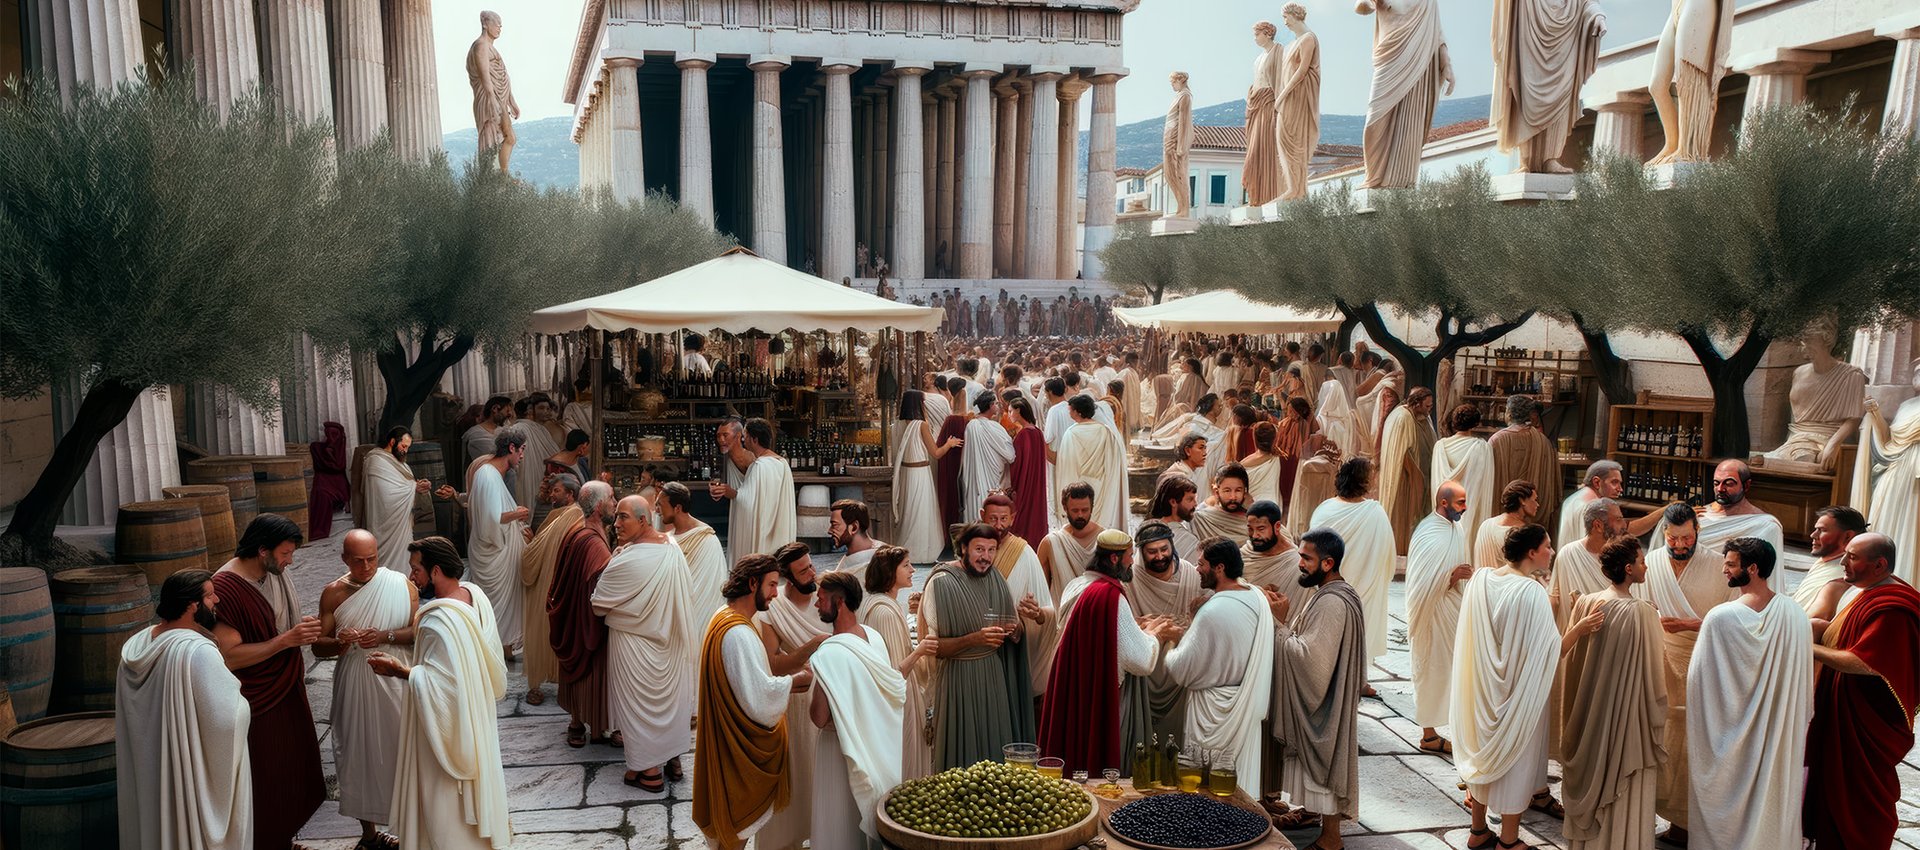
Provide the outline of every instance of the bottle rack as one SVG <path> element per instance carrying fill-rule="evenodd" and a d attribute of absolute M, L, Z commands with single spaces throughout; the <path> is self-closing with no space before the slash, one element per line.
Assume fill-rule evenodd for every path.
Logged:
<path fill-rule="evenodd" d="M 1712 444 L 1713 411 L 1703 399 L 1699 404 L 1624 404 L 1611 406 L 1607 439 L 1607 457 L 1622 464 L 1625 481 L 1624 501 L 1630 506 L 1650 511 L 1657 510 L 1674 501 L 1701 502 L 1712 493 L 1711 476 L 1718 459 Z"/>
<path fill-rule="evenodd" d="M 1530 396 L 1545 405 L 1546 430 L 1551 436 L 1574 436 L 1576 446 L 1587 446 L 1590 436 L 1588 429 L 1597 378 L 1584 351 L 1542 350 L 1502 347 L 1465 350 L 1455 357 L 1456 367 L 1466 386 L 1457 403 L 1476 405 L 1483 419 L 1478 432 L 1489 434 L 1505 427 L 1506 399 L 1515 394 Z"/>

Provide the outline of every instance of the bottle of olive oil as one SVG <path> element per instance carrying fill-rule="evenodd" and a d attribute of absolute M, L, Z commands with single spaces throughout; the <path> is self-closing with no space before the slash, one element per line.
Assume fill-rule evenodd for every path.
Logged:
<path fill-rule="evenodd" d="M 1158 734 L 1153 734 L 1148 752 L 1148 769 L 1144 782 L 1136 774 L 1135 781 L 1136 789 L 1144 790 L 1160 787 L 1161 761 L 1163 757 L 1162 745 Z"/>
<path fill-rule="evenodd" d="M 1135 747 L 1131 765 L 1132 769 L 1131 773 L 1136 791 L 1150 788 L 1154 786 L 1153 758 L 1146 742 L 1138 742 Z"/>
<path fill-rule="evenodd" d="M 1157 774 L 1162 787 L 1173 789 L 1179 789 L 1179 780 L 1177 775 L 1179 755 L 1180 751 L 1173 735 L 1169 734 L 1161 754 L 1159 769 Z"/>

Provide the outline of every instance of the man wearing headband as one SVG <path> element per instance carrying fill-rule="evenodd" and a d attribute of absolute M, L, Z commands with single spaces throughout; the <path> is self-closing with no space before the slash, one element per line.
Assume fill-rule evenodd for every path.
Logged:
<path fill-rule="evenodd" d="M 1130 579 L 1124 582 L 1127 599 L 1135 615 L 1143 618 L 1164 617 L 1185 626 L 1208 594 L 1201 586 L 1200 575 L 1191 562 L 1178 556 L 1176 532 L 1165 523 L 1148 519 L 1135 533 L 1139 562 Z M 1152 715 L 1151 733 L 1164 736 L 1184 733 L 1186 690 L 1169 675 L 1163 663 L 1156 667 L 1147 683 L 1147 701 Z M 1124 751 L 1131 752 L 1134 739 L 1126 739 Z M 1140 723 L 1129 723 L 1128 732 L 1140 729 Z"/>

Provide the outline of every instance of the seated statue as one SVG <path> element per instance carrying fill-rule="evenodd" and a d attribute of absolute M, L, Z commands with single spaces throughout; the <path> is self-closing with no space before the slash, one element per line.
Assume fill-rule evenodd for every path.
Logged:
<path fill-rule="evenodd" d="M 1817 322 L 1802 335 L 1800 341 L 1811 360 L 1795 369 L 1789 394 L 1790 412 L 1788 435 L 1782 444 L 1763 456 L 1769 459 L 1814 463 L 1831 472 L 1840 447 L 1856 433 L 1865 410 L 1867 377 L 1859 367 L 1836 359 L 1833 354 L 1835 331 L 1832 321 Z"/>

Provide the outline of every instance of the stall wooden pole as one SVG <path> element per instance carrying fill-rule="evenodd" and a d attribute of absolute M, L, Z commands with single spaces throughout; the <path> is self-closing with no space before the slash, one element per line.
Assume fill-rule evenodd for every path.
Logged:
<path fill-rule="evenodd" d="M 592 423 L 594 431 L 589 437 L 592 448 L 592 470 L 596 475 L 605 470 L 605 428 L 603 422 L 603 413 L 607 400 L 603 383 L 604 332 L 596 329 L 587 334 L 589 350 L 586 360 L 593 402 L 592 411 Z"/>

